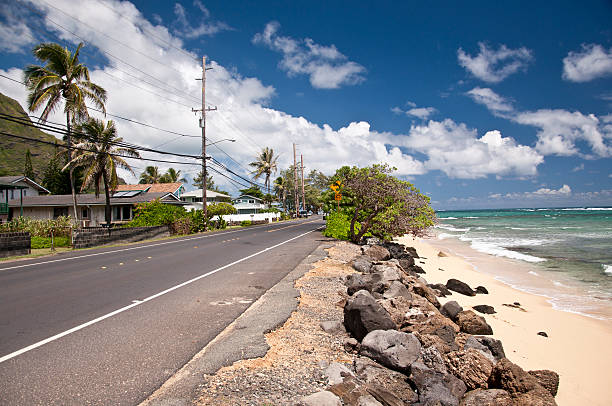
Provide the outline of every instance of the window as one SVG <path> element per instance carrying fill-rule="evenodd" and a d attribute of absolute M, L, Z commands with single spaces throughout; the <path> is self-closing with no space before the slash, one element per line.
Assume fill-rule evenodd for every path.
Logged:
<path fill-rule="evenodd" d="M 113 206 L 112 209 L 112 220 L 114 220 L 116 221 L 120 220 L 121 211 L 119 206 Z"/>
<path fill-rule="evenodd" d="M 248 203 L 255 203 L 255 201 L 253 200 L 249 200 Z"/>
<path fill-rule="evenodd" d="M 68 216 L 68 208 L 66 207 L 55 207 L 54 210 L 53 214 L 53 218 L 56 219 L 61 216 Z"/>
<path fill-rule="evenodd" d="M 88 219 L 89 217 L 89 209 L 87 208 L 82 208 L 82 219 Z"/>
<path fill-rule="evenodd" d="M 131 207 L 129 206 L 123 206 L 123 210 L 122 217 L 123 220 L 129 220 L 131 217 Z"/>
<path fill-rule="evenodd" d="M 27 189 L 24 189 L 23 192 L 23 196 L 26 196 L 27 194 Z"/>

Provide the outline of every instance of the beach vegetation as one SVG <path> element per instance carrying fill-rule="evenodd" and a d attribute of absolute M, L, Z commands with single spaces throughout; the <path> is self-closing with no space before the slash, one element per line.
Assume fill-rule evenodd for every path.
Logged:
<path fill-rule="evenodd" d="M 337 185 L 336 189 L 326 192 L 326 211 L 330 213 L 328 217 L 329 234 L 343 235 L 343 229 L 348 228 L 346 239 L 358 244 L 363 237 L 370 234 L 386 241 L 390 240 L 394 237 L 406 234 L 422 235 L 425 230 L 434 225 L 435 213 L 429 204 L 429 197 L 424 195 L 410 182 L 401 180 L 391 175 L 395 169 L 385 165 L 374 165 L 370 167 L 361 168 L 345 166 L 339 169 L 331 179 L 332 184 Z M 340 200 L 336 200 L 336 196 L 340 196 Z"/>

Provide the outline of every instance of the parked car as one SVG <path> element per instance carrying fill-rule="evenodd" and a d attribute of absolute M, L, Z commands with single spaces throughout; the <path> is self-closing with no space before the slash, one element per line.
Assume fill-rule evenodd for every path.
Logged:
<path fill-rule="evenodd" d="M 309 216 L 309 215 L 308 211 L 304 210 L 300 210 L 299 213 L 299 217 L 303 217 L 305 218 Z"/>

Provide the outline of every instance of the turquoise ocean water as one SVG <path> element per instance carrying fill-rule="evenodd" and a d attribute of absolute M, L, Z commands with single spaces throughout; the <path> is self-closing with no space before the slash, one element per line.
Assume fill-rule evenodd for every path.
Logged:
<path fill-rule="evenodd" d="M 442 211 L 437 212 L 439 223 L 436 227 L 438 239 L 456 238 L 467 243 L 475 250 L 492 255 L 514 259 L 531 265 L 534 273 L 548 278 L 557 284 L 572 283 L 584 289 L 584 293 L 588 298 L 612 305 L 612 208 L 600 207 L 586 207 L 584 208 L 555 208 Z"/>

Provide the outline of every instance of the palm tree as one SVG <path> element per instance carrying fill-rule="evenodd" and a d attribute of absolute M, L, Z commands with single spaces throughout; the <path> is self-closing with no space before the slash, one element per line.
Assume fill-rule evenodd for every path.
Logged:
<path fill-rule="evenodd" d="M 141 172 L 139 183 L 142 184 L 150 184 L 161 183 L 163 175 L 159 172 L 159 168 L 156 166 L 147 166 L 142 174 Z"/>
<path fill-rule="evenodd" d="M 105 221 L 110 227 L 111 219 L 110 191 L 117 188 L 117 167 L 122 168 L 134 173 L 131 167 L 122 157 L 140 158 L 139 152 L 131 148 L 117 147 L 118 143 L 122 142 L 122 138 L 117 136 L 117 130 L 112 120 L 105 123 L 101 120 L 93 118 L 76 127 L 77 131 L 85 136 L 76 146 L 77 151 L 73 159 L 64 167 L 76 167 L 80 166 L 85 168 L 84 181 L 80 191 L 82 191 L 94 185 L 96 198 L 100 193 L 100 182 L 103 181 L 105 192 Z"/>
<path fill-rule="evenodd" d="M 248 164 L 256 169 L 250 173 L 254 174 L 254 179 L 258 179 L 260 176 L 265 175 L 265 179 L 264 184 L 267 188 L 269 194 L 270 190 L 270 178 L 272 173 L 276 172 L 277 168 L 277 164 L 276 162 L 278 157 L 274 155 L 273 149 L 266 147 L 264 147 L 261 152 L 256 158 L 257 160 Z"/>
<path fill-rule="evenodd" d="M 180 177 L 181 175 L 181 170 L 178 170 L 178 171 L 173 168 L 168 168 L 166 172 L 162 177 L 160 181 L 160 183 L 172 183 L 181 182 L 186 183 L 186 179 Z"/>
<path fill-rule="evenodd" d="M 27 101 L 29 111 L 34 112 L 42 107 L 43 110 L 39 121 L 46 121 L 49 115 L 60 106 L 63 100 L 67 128 L 66 139 L 68 150 L 68 161 L 72 159 L 71 125 L 83 121 L 89 117 L 85 101 L 88 100 L 105 113 L 106 91 L 101 87 L 91 82 L 87 67 L 79 62 L 79 54 L 84 43 L 80 43 L 74 53 L 56 43 L 42 43 L 33 48 L 33 55 L 45 65 L 28 65 L 24 72 L 24 80 L 28 93 Z M 78 220 L 77 205 L 73 172 L 75 167 L 70 166 L 69 175 L 75 220 Z"/>
<path fill-rule="evenodd" d="M 287 191 L 285 178 L 281 176 L 274 181 L 274 190 L 278 199 L 282 202 L 285 213 L 287 211 L 286 202 L 286 197 Z"/>

